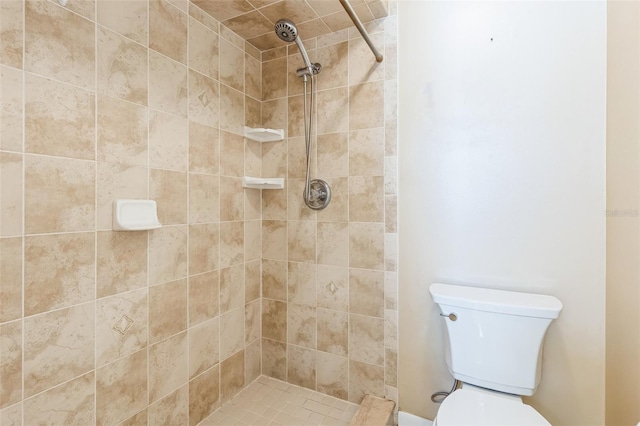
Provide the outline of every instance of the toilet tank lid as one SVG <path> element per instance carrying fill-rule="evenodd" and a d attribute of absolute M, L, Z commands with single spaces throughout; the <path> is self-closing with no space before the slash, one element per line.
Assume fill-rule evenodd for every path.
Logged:
<path fill-rule="evenodd" d="M 483 311 L 531 317 L 556 319 L 563 307 L 561 302 L 553 296 L 537 294 L 491 289 L 438 283 L 432 283 L 429 289 L 435 304 L 454 306 Z"/>

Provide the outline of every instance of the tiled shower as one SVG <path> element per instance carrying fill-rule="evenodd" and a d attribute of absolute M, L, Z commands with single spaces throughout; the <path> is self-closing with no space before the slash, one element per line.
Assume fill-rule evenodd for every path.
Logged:
<path fill-rule="evenodd" d="M 378 66 L 358 32 L 345 21 L 337 0 L 302 1 L 70 0 L 64 8 L 57 1 L 6 0 L 0 1 L 0 178 L 0 421 L 1 425 L 61 424 L 195 425 L 263 374 L 358 404 L 365 393 L 397 400 L 396 29 L 393 4 L 388 4 L 389 17 L 378 19 L 378 3 L 353 2 L 358 13 L 369 11 L 368 31 L 386 59 Z M 313 61 L 323 64 L 318 86 L 313 175 L 328 181 L 334 192 L 329 208 L 316 213 L 302 204 L 304 149 L 302 118 L 302 83 L 293 75 L 302 62 L 296 49 L 246 29 L 257 28 L 254 13 L 265 19 L 274 16 L 300 20 L 301 35 Z M 112 201 L 121 198 L 156 200 L 162 228 L 150 231 L 112 232 Z M 243 125 L 285 129 L 285 141 L 262 143 L 243 138 Z M 242 189 L 244 176 L 285 177 L 285 190 Z"/>

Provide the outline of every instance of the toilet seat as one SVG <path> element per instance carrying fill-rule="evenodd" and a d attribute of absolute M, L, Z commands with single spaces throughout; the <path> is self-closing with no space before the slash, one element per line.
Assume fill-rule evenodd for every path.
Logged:
<path fill-rule="evenodd" d="M 549 422 L 531 406 L 524 404 L 519 396 L 509 395 L 476 388 L 462 388 L 454 392 L 444 400 L 438 412 L 434 426 L 547 426 L 552 426 Z"/>

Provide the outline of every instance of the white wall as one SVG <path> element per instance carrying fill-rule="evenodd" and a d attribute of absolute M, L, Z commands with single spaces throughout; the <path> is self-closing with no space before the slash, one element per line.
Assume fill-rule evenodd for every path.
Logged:
<path fill-rule="evenodd" d="M 428 284 L 438 281 L 552 294 L 563 302 L 564 310 L 547 335 L 541 387 L 528 401 L 555 425 L 604 425 L 605 190 L 606 3 L 600 2 L 452 2 L 399 1 L 399 135 L 400 145 L 399 230 L 400 330 L 399 387 L 400 409 L 433 419 L 438 406 L 428 401 L 432 392 L 448 389 L 452 382 L 443 360 L 442 325 L 428 293 Z"/>

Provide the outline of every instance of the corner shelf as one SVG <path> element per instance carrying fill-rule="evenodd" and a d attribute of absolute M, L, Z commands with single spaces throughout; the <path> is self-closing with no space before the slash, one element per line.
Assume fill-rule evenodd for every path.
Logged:
<path fill-rule="evenodd" d="M 269 142 L 280 141 L 284 139 L 284 129 L 255 128 L 244 126 L 244 137 L 259 142 Z"/>
<path fill-rule="evenodd" d="M 260 178 L 254 177 L 244 176 L 242 182 L 243 188 L 256 189 L 284 189 L 284 178 Z"/>
<path fill-rule="evenodd" d="M 139 231 L 156 229 L 162 226 L 157 217 L 157 205 L 155 201 L 151 200 L 123 199 L 118 199 L 113 201 L 113 221 L 112 223 L 113 231 Z"/>

